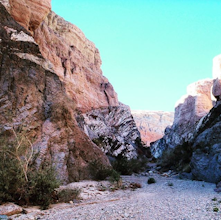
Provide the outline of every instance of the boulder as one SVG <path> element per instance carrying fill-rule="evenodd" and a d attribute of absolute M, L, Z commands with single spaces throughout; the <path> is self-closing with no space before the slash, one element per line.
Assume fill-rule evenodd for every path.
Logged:
<path fill-rule="evenodd" d="M 0 205 L 0 215 L 5 215 L 8 216 L 9 216 L 22 213 L 23 209 L 23 208 L 15 204 L 11 203 L 6 203 L 8 204 Z M 1 220 L 1 216 L 0 217 Z"/>

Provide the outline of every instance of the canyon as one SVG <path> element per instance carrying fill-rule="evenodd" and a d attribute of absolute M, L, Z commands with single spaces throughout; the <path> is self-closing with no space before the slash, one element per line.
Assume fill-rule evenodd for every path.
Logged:
<path fill-rule="evenodd" d="M 191 149 L 187 164 L 191 170 L 191 174 L 194 178 L 211 182 L 220 182 L 219 135 L 219 114 L 221 95 L 221 70 L 220 66 L 221 60 L 220 55 L 213 59 L 213 79 L 204 79 L 191 84 L 187 88 L 187 93 L 176 104 L 175 113 L 151 112 L 143 112 L 135 111 L 131 114 L 130 107 L 119 102 L 117 94 L 110 82 L 103 74 L 101 68 L 102 63 L 99 51 L 93 42 L 87 39 L 83 32 L 77 27 L 51 11 L 51 0 L 42 1 L 36 0 L 0 0 L 1 13 L 0 28 L 0 116 L 1 120 L 0 129 L 1 135 L 9 139 L 13 138 L 14 132 L 25 131 L 25 136 L 28 140 L 32 140 L 31 145 L 35 152 L 39 153 L 37 160 L 38 165 L 45 161 L 49 161 L 55 165 L 59 178 L 65 183 L 92 177 L 88 165 L 94 161 L 98 161 L 102 166 L 110 167 L 109 159 L 115 160 L 119 157 L 124 157 L 128 159 L 138 158 L 144 154 L 146 147 L 150 145 L 152 156 L 158 160 L 179 148 L 183 152 L 186 148 Z M 215 174 L 211 170 L 216 170 Z M 202 174 L 206 170 L 206 174 Z"/>

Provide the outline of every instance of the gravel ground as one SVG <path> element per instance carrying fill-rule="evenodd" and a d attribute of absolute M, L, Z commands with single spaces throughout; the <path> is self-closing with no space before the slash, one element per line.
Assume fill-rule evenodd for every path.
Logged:
<path fill-rule="evenodd" d="M 26 219 L 51 220 L 93 220 L 97 219 L 102 220 L 116 220 L 125 219 L 148 220 L 221 220 L 221 195 L 215 192 L 214 193 L 215 184 L 208 183 L 197 181 L 185 180 L 181 180 L 176 177 L 164 177 L 157 174 L 151 174 L 156 180 L 156 184 L 147 184 L 148 177 L 123 176 L 123 180 L 128 182 L 128 181 L 141 183 L 142 187 L 133 191 L 134 190 L 118 190 L 114 192 L 106 191 L 102 192 L 95 189 L 95 185 L 91 184 L 94 182 L 88 182 L 87 187 L 84 185 L 86 191 L 83 192 L 84 198 L 81 203 L 67 204 L 60 204 L 54 205 L 51 209 L 44 211 L 35 210 L 26 215 L 15 216 L 11 219 L 22 220 Z M 220 210 L 217 212 L 213 211 L 216 206 Z M 79 188 L 81 183 L 77 183 Z M 89 197 L 85 197 L 86 193 Z"/>

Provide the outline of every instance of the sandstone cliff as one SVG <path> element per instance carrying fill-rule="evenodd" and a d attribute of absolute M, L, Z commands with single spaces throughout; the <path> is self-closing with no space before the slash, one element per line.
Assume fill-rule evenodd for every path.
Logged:
<path fill-rule="evenodd" d="M 118 103 L 117 95 L 112 86 L 102 74 L 100 67 L 101 63 L 99 52 L 95 45 L 86 38 L 80 29 L 66 21 L 54 13 L 50 12 L 50 1 L 1 0 L 0 29 L 0 115 L 1 118 L 0 134 L 9 138 L 13 136 L 13 129 L 17 131 L 20 127 L 27 132 L 27 138 L 32 139 L 35 152 L 40 152 L 37 162 L 48 160 L 55 164 L 60 178 L 64 183 L 90 177 L 89 163 L 96 160 L 105 166 L 109 166 L 109 162 L 105 154 L 116 152 L 128 158 L 136 157 L 141 147 L 140 136 L 129 109 Z M 94 110 L 102 124 L 108 123 L 104 132 L 99 131 L 93 134 L 105 136 L 122 148 L 117 150 L 111 148 L 117 146 L 110 143 L 105 149 L 106 139 L 98 143 L 94 139 L 88 132 L 96 121 L 93 118 Z M 23 13 L 23 6 L 29 11 L 23 16 L 18 15 Z M 77 123 L 76 118 L 84 119 Z M 7 12 L 1 3 L 6 6 Z M 81 127 L 83 121 L 85 127 Z"/>
<path fill-rule="evenodd" d="M 50 64 L 42 56 L 37 45 L 32 37 L 24 28 L 17 24 L 0 3 L 0 89 L 0 111 L 1 125 L 0 127 L 1 135 L 8 136 L 13 136 L 12 132 L 12 128 L 16 130 L 20 127 L 27 132 L 27 137 L 33 141 L 34 150 L 41 152 L 37 162 L 48 159 L 54 163 L 61 179 L 65 182 L 86 178 L 90 176 L 87 166 L 89 161 L 96 159 L 107 165 L 109 164 L 108 160 L 99 148 L 94 144 L 90 140 L 78 127 L 76 122 L 74 113 L 75 103 L 66 96 L 65 85 L 53 71 L 49 68 Z"/>
<path fill-rule="evenodd" d="M 100 67 L 102 62 L 101 61 L 100 55 L 98 50 L 92 42 L 87 39 L 81 30 L 74 25 L 64 20 L 53 12 L 51 11 L 35 32 L 34 37 L 39 46 L 43 56 L 51 62 L 56 73 L 63 82 L 64 80 L 66 92 L 69 97 L 76 102 L 76 107 L 79 111 L 84 112 L 103 107 L 114 106 L 118 106 L 118 100 L 117 95 L 109 81 L 103 76 Z"/>
<path fill-rule="evenodd" d="M 150 143 L 155 141 L 163 137 L 165 128 L 172 125 L 174 117 L 174 113 L 170 112 L 156 111 L 147 111 L 133 110 L 132 113 L 134 119 L 139 131 L 140 132 L 142 141 L 148 146 L 150 146 Z"/>

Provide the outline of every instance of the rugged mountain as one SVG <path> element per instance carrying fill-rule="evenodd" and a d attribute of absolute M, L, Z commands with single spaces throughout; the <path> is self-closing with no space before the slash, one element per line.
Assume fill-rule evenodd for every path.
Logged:
<path fill-rule="evenodd" d="M 148 146 L 150 146 L 150 143 L 155 141 L 163 137 L 165 128 L 172 125 L 174 117 L 174 113 L 173 112 L 153 111 L 132 110 L 132 114 L 138 129 L 141 135 L 141 138 L 144 143 Z"/>
<path fill-rule="evenodd" d="M 117 95 L 112 86 L 102 74 L 100 67 L 101 63 L 99 52 L 95 45 L 86 38 L 80 29 L 66 21 L 54 13 L 50 11 L 50 1 L 29 0 L 0 0 L 0 89 L 0 116 L 1 120 L 0 131 L 2 137 L 12 138 L 15 132 L 22 129 L 26 132 L 26 138 L 31 140 L 35 152 L 40 152 L 37 160 L 38 164 L 46 160 L 52 161 L 55 165 L 60 178 L 64 183 L 90 177 L 89 163 L 96 160 L 105 166 L 109 166 L 109 161 L 103 151 L 108 154 L 112 154 L 116 143 L 121 146 L 118 152 L 129 158 L 136 157 L 141 145 L 139 133 L 128 108 L 118 102 Z M 94 136 L 89 135 L 90 125 L 97 122 L 91 116 L 94 112 L 99 115 L 104 124 L 108 122 L 107 118 L 109 114 L 109 123 L 103 135 L 108 138 L 112 137 L 113 145 L 110 141 L 109 148 L 102 148 L 106 141 L 102 143 L 92 142 Z M 122 150 L 124 145 L 128 151 Z M 115 119 L 110 119 L 112 114 Z M 79 126 L 84 122 L 84 127 Z M 1 3 L 5 4 L 7 12 L 5 8 Z"/>

